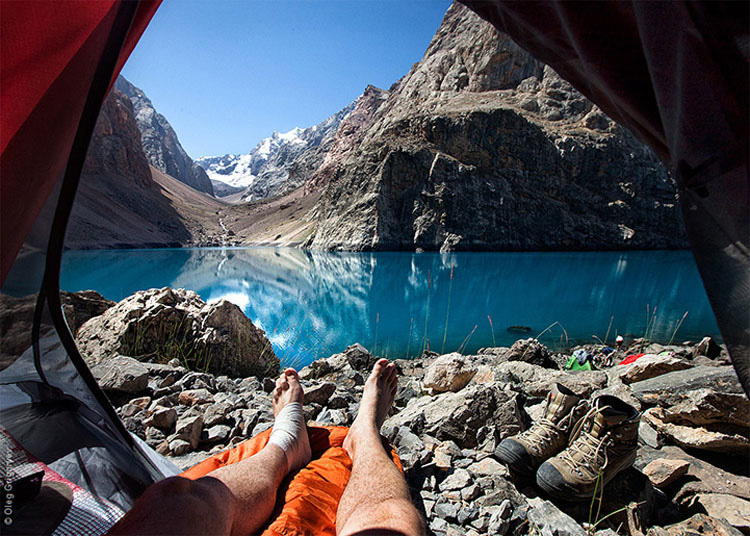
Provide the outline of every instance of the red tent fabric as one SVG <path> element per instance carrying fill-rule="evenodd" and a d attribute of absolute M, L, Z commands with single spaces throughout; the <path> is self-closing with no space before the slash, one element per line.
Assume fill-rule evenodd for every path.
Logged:
<path fill-rule="evenodd" d="M 110 78 L 111 85 L 158 7 L 160 0 L 145 0 L 137 3 L 113 0 L 90 2 L 55 2 L 21 1 L 0 3 L 0 152 L 0 263 L 2 284 L 44 203 L 65 169 L 94 78 L 115 24 L 127 24 L 125 38 L 114 46 L 119 52 L 115 69 Z M 99 104 L 90 103 L 98 112 Z"/>

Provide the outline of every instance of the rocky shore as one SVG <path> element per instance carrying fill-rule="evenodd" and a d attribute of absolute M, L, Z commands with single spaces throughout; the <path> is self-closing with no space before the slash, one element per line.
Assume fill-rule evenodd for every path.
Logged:
<path fill-rule="evenodd" d="M 750 529 L 750 480 L 748 473 L 750 403 L 742 391 L 725 350 L 717 345 L 688 343 L 666 346 L 636 340 L 633 345 L 646 354 L 634 363 L 591 371 L 564 371 L 560 366 L 570 355 L 555 354 L 534 339 L 519 340 L 510 348 L 486 348 L 473 355 L 427 355 L 411 360 L 395 360 L 399 371 L 399 387 L 393 411 L 381 430 L 401 457 L 415 505 L 424 515 L 432 535 L 530 534 L 579 535 L 647 534 L 653 536 L 692 534 L 747 534 Z M 129 430 L 184 469 L 273 426 L 271 391 L 279 365 L 272 352 L 264 354 L 269 364 L 253 376 L 189 371 L 177 357 L 166 363 L 154 363 L 119 354 L 113 357 L 100 356 L 91 368 Z M 492 454 L 500 440 L 527 428 L 542 410 L 545 396 L 556 382 L 584 396 L 614 395 L 642 411 L 636 462 L 605 486 L 601 505 L 587 501 L 576 504 L 548 500 L 532 483 L 518 478 Z M 357 413 L 364 382 L 376 358 L 357 343 L 344 352 L 312 363 L 300 371 L 305 391 L 304 409 L 308 424 L 350 425 Z M 140 300 L 142 308 L 164 312 L 183 305 L 183 292 L 161 289 Z M 192 305 L 202 312 L 193 316 L 196 337 L 209 309 L 228 305 Z M 114 307 L 91 319 L 78 331 L 79 341 L 92 322 L 114 317 Z M 131 318 L 137 314 L 136 300 L 130 303 Z M 173 299 L 173 305 L 159 303 L 157 297 Z"/>

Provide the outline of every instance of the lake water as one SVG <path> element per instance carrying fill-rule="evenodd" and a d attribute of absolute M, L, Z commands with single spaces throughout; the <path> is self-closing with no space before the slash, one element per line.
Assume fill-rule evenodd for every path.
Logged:
<path fill-rule="evenodd" d="M 647 306 L 654 320 L 652 340 L 668 342 L 685 311 L 689 312 L 674 340 L 694 340 L 705 335 L 719 337 L 719 331 L 689 251 L 521 253 L 332 253 L 262 247 L 97 251 L 69 251 L 64 257 L 60 288 L 69 292 L 93 288 L 111 300 L 120 300 L 139 290 L 167 286 L 195 290 L 206 302 L 224 298 L 240 306 L 256 325 L 264 329 L 283 363 L 301 367 L 315 359 L 337 353 L 356 341 L 379 355 L 394 357 L 414 356 L 427 346 L 440 353 L 462 349 L 465 354 L 490 345 L 509 346 L 517 339 L 534 336 L 559 321 L 539 338 L 554 349 L 565 345 L 565 340 L 594 342 L 592 335 L 604 339 L 611 320 L 609 343 L 619 334 L 629 337 L 641 337 L 647 328 Z M 527 334 L 507 330 L 511 325 L 531 328 Z"/>

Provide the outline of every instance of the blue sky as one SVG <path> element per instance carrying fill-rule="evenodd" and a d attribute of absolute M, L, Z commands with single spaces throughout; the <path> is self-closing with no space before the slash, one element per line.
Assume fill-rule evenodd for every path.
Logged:
<path fill-rule="evenodd" d="M 306 127 L 314 125 L 341 109 L 361 94 L 368 83 L 386 89 L 420 60 L 450 4 L 448 0 L 285 0 L 228 1 L 164 0 L 123 70 L 123 75 L 147 94 L 158 111 L 167 117 L 177 133 L 183 146 L 192 157 L 247 152 L 259 141 L 275 130 L 285 132 L 297 126 Z"/>

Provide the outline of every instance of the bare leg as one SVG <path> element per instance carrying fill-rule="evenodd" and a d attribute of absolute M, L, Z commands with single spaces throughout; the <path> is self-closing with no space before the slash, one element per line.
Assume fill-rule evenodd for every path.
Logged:
<path fill-rule="evenodd" d="M 406 536 L 415 536 L 425 533 L 421 518 L 411 502 L 407 485 L 403 476 L 384 449 L 379 432 L 395 397 L 397 382 L 395 365 L 382 358 L 375 365 L 365 385 L 359 412 L 344 442 L 343 446 L 353 460 L 352 474 L 340 501 L 337 513 L 336 526 L 338 536 L 347 536 L 370 531 L 374 534 L 387 534 L 391 531 Z"/>
<path fill-rule="evenodd" d="M 107 534 L 111 535 L 128 534 L 181 534 L 247 534 L 256 532 L 268 519 L 273 510 L 279 485 L 288 472 L 288 467 L 293 465 L 282 448 L 274 444 L 268 444 L 258 453 L 240 462 L 220 468 L 195 481 L 179 477 L 170 478 L 149 487 L 127 515 Z M 273 396 L 275 417 L 290 402 L 303 402 L 303 392 L 294 369 L 287 369 L 277 381 Z M 298 438 L 306 447 L 307 457 L 309 461 L 309 440 L 306 431 Z"/>

